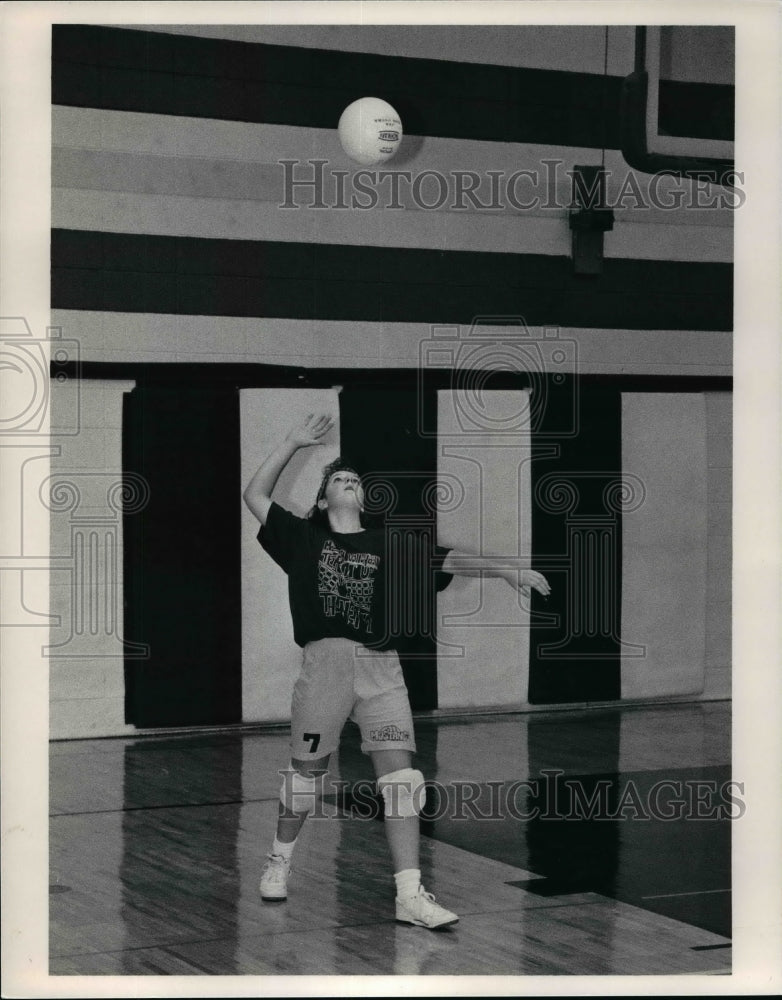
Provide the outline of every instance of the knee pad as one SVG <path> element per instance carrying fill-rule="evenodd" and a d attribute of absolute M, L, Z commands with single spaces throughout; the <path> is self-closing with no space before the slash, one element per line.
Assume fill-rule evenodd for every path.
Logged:
<path fill-rule="evenodd" d="M 379 778 L 377 783 L 384 800 L 384 812 L 387 817 L 412 817 L 420 814 L 423 808 L 424 794 L 424 776 L 419 770 L 408 768 L 389 773 Z"/>
<path fill-rule="evenodd" d="M 320 794 L 322 776 L 314 777 L 304 776 L 295 770 L 284 771 L 282 785 L 280 791 L 280 801 L 286 809 L 298 814 L 309 813 L 314 810 L 316 799 Z"/>

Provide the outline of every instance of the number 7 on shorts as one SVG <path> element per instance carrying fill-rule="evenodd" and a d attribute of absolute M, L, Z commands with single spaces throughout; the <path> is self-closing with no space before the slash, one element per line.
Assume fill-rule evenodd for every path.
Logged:
<path fill-rule="evenodd" d="M 303 733 L 303 740 L 310 741 L 309 753 L 314 753 L 317 751 L 320 740 L 320 733 L 308 733 L 307 732 Z"/>

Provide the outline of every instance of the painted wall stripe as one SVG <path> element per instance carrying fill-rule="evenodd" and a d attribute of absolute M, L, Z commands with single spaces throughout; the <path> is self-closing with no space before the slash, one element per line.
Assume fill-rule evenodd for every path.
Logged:
<path fill-rule="evenodd" d="M 125 659 L 126 721 L 140 727 L 236 723 L 241 721 L 241 675 L 240 474 L 239 393 L 235 387 L 194 387 L 185 376 L 177 387 L 138 385 L 126 396 L 123 414 L 123 467 L 142 470 L 150 491 L 149 503 L 132 516 L 124 517 L 124 576 L 127 613 L 125 639 L 149 644 L 149 658 Z M 197 492 L 202 502 L 191 502 Z M 201 468 L 206 454 L 208 469 Z"/>
<path fill-rule="evenodd" d="M 446 25 L 415 25 L 414 30 L 408 25 L 371 24 L 305 24 L 285 25 L 253 24 L 145 25 L 145 30 L 248 42 L 385 55 L 393 52 L 396 56 L 455 60 L 460 62 L 572 71 L 602 73 L 604 66 L 606 28 L 601 25 L 461 25 L 450 23 Z M 633 71 L 634 29 L 633 25 L 613 25 L 608 28 L 608 70 L 610 75 L 625 75 Z"/>
<path fill-rule="evenodd" d="M 333 171 L 346 171 L 345 190 L 350 196 L 358 168 L 342 151 L 335 129 L 315 129 L 58 106 L 53 107 L 53 182 L 57 188 L 123 190 L 150 193 L 185 193 L 189 196 L 235 198 L 282 204 L 285 200 L 283 160 L 296 161 L 295 177 L 313 177 L 310 159 L 324 159 L 324 200 L 329 206 L 338 203 Z M 429 169 L 446 177 L 449 195 L 442 208 L 424 214 L 480 215 L 475 225 L 487 225 L 489 216 L 564 218 L 572 199 L 571 172 L 576 164 L 596 164 L 601 154 L 588 148 L 528 143 L 489 143 L 476 140 L 409 136 L 388 168 L 393 172 L 408 171 L 412 178 Z M 607 198 L 616 213 L 617 225 L 629 223 L 669 226 L 733 228 L 733 210 L 741 199 L 740 182 L 735 191 L 722 188 L 698 192 L 691 182 L 664 176 L 655 178 L 629 169 L 618 151 L 606 152 Z M 490 170 L 501 174 L 501 208 L 480 209 L 458 194 L 455 176 L 458 171 L 473 171 L 482 182 L 476 196 L 482 204 L 492 204 Z M 402 215 L 417 208 L 409 190 L 412 181 L 399 182 L 399 200 L 406 212 L 397 209 L 385 215 Z M 378 181 L 380 211 L 390 199 L 390 180 Z M 520 170 L 536 171 L 537 182 L 520 177 L 508 196 L 509 180 Z M 298 188 L 293 199 L 302 207 L 314 201 L 311 190 Z M 531 207 L 515 208 L 512 194 Z M 694 236 L 691 254 L 697 254 L 699 236 Z"/>
<path fill-rule="evenodd" d="M 567 257 L 308 244 L 195 239 L 54 229 L 52 233 L 52 304 L 55 308 L 247 316 L 283 316 L 291 318 L 471 323 L 476 315 L 522 315 L 528 324 L 617 328 L 730 329 L 732 322 L 732 269 L 726 264 L 607 259 L 603 275 L 594 280 L 578 280 Z"/>
<path fill-rule="evenodd" d="M 365 94 L 380 94 L 400 112 L 408 135 L 447 136 L 502 141 L 532 141 L 602 148 L 618 148 L 618 109 L 620 78 L 595 74 L 519 68 L 267 45 L 88 25 L 54 25 L 52 36 L 52 103 L 333 129 L 345 105 Z"/>
<path fill-rule="evenodd" d="M 477 411 L 474 393 L 460 389 L 437 392 L 437 471 L 447 495 L 450 484 L 458 484 L 463 493 L 460 503 L 450 503 L 445 498 L 438 511 L 438 532 L 444 543 L 477 554 L 499 553 L 530 558 L 530 412 L 528 391 L 489 391 L 482 394 L 483 411 Z M 529 605 L 502 581 L 483 578 L 459 581 L 438 596 L 439 633 L 438 688 L 440 707 L 506 705 L 520 706 L 527 703 L 529 658 Z M 510 414 L 517 420 L 518 433 L 499 436 L 486 429 L 498 418 L 507 420 Z M 465 435 L 465 419 L 471 431 Z"/>
<path fill-rule="evenodd" d="M 288 590 L 288 578 L 257 542 L 258 522 L 242 502 L 240 520 L 242 615 L 242 718 L 244 722 L 289 721 L 293 687 L 301 668 L 301 650 L 294 642 Z M 281 505 L 299 515 L 306 514 L 319 487 L 323 466 L 337 457 L 340 451 L 338 393 L 332 389 L 311 390 L 305 395 L 293 388 L 240 390 L 241 490 L 249 483 L 266 456 L 277 446 L 292 425 L 306 416 L 305 405 L 319 412 L 331 412 L 336 424 L 326 445 L 297 452 L 292 469 L 278 481 L 274 496 Z"/>
<path fill-rule="evenodd" d="M 697 695 L 704 691 L 706 666 L 707 520 L 707 432 L 704 394 L 622 394 L 622 465 L 644 483 L 644 501 L 624 516 L 622 567 L 622 637 L 625 643 L 644 647 L 644 654 L 624 655 L 621 666 L 622 697 L 645 698 L 663 695 Z"/>
<path fill-rule="evenodd" d="M 547 602 L 533 591 L 531 628 L 529 701 L 534 704 L 583 702 L 619 699 L 621 688 L 620 646 L 622 567 L 622 517 L 607 498 L 613 484 L 622 482 L 621 422 L 621 396 L 616 388 L 590 385 L 581 380 L 577 387 L 568 381 L 558 387 L 551 379 L 540 421 L 532 435 L 532 565 L 548 577 L 553 592 Z"/>
<path fill-rule="evenodd" d="M 275 241 L 346 244 L 402 248 L 567 256 L 571 255 L 571 235 L 565 210 L 534 215 L 409 211 L 355 211 L 282 210 L 278 205 L 255 200 L 186 197 L 175 194 L 138 194 L 128 190 L 112 191 L 56 188 L 53 193 L 52 224 L 59 229 L 75 229 L 169 236 L 238 240 L 266 239 Z M 611 258 L 732 263 L 733 232 L 723 226 L 699 227 L 695 230 L 685 225 L 656 226 L 617 221 L 613 230 L 605 235 L 604 256 Z"/>
<path fill-rule="evenodd" d="M 733 141 L 734 136 L 734 112 L 735 90 L 733 86 L 668 80 L 661 80 L 659 90 L 659 121 L 661 130 L 666 134 L 685 137 Z"/>
<path fill-rule="evenodd" d="M 282 210 L 275 204 L 239 199 L 193 198 L 174 195 L 146 195 L 123 191 L 55 190 L 53 199 L 52 222 L 57 229 L 76 229 L 180 237 L 251 241 L 258 239 L 291 243 L 342 244 L 397 248 L 566 255 L 571 241 L 567 222 L 561 215 L 526 219 L 507 216 L 483 217 L 477 226 L 475 215 L 432 212 Z M 720 230 L 715 239 L 718 257 L 726 254 L 719 249 L 732 242 L 730 231 Z M 642 252 L 649 247 L 647 226 L 637 240 L 629 239 Z"/>
<path fill-rule="evenodd" d="M 355 368 L 414 367 L 426 363 L 426 349 L 432 338 L 431 324 L 257 318 L 86 311 L 56 309 L 52 311 L 52 324 L 63 329 L 63 336 L 78 339 L 82 361 L 133 362 L 141 354 L 187 363 L 203 361 L 280 364 L 296 367 L 334 364 Z M 547 370 L 588 373 L 730 376 L 732 366 L 732 333 L 712 331 L 559 328 L 552 340 L 550 329 L 529 326 L 529 338 L 540 352 L 541 363 Z M 507 340 L 519 334 L 511 327 L 496 327 L 497 340 Z M 553 355 L 563 341 L 570 347 L 564 362 L 556 365 Z M 460 327 L 453 335 L 467 341 L 470 328 Z"/>

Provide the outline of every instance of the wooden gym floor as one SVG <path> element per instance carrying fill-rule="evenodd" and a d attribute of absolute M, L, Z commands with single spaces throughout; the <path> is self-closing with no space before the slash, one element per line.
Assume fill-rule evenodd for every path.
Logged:
<path fill-rule="evenodd" d="M 287 903 L 262 903 L 256 886 L 274 828 L 280 771 L 288 761 L 286 732 L 245 728 L 219 732 L 51 743 L 50 800 L 50 975 L 220 975 L 261 974 L 542 975 L 730 973 L 730 821 L 714 817 L 710 795 L 730 777 L 730 704 L 721 702 L 675 706 L 417 720 L 418 766 L 438 786 L 429 790 L 422 840 L 422 869 L 426 886 L 462 918 L 456 926 L 436 933 L 394 923 L 392 878 L 381 818 L 372 818 L 374 800 L 355 783 L 371 774 L 349 723 L 338 758 L 334 754 L 321 817 L 310 819 L 299 840 Z M 590 816 L 551 799 L 576 785 L 586 798 L 604 793 L 610 815 Z M 701 795 L 700 818 L 670 816 L 674 800 Z M 534 779 L 541 783 L 531 791 L 516 784 Z M 649 814 L 652 800 L 665 815 Z"/>

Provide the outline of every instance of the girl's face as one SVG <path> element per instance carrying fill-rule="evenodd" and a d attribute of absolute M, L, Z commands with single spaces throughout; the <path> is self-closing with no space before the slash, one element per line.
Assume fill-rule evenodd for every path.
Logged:
<path fill-rule="evenodd" d="M 364 502 L 364 493 L 360 478 L 356 473 L 349 470 L 339 470 L 330 477 L 326 487 L 324 498 L 329 506 L 343 506 L 346 502 L 356 504 L 363 510 Z"/>

